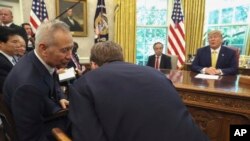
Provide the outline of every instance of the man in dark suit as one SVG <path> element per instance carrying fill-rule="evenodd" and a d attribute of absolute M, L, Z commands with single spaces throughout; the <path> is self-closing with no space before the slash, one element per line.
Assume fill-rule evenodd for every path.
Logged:
<path fill-rule="evenodd" d="M 55 78 L 55 68 L 65 67 L 71 58 L 71 53 L 73 46 L 73 39 L 67 25 L 62 22 L 54 20 L 40 25 L 37 31 L 36 41 L 35 44 L 36 46 L 34 50 L 25 55 L 11 71 L 6 79 L 3 89 L 4 99 L 12 113 L 16 124 L 17 134 L 20 141 L 30 141 L 39 140 L 44 141 L 51 140 L 51 128 L 58 127 L 66 128 L 67 119 L 63 118 L 59 120 L 48 122 L 46 122 L 46 118 L 61 110 L 66 108 L 69 103 L 64 97 L 59 88 L 58 82 Z"/>
<path fill-rule="evenodd" d="M 6 8 L 2 8 L 0 11 L 0 21 L 2 21 L 1 26 L 6 26 L 14 29 L 19 35 L 23 37 L 26 43 L 27 46 L 28 41 L 28 37 L 26 31 L 24 30 L 25 29 L 13 23 L 13 18 L 12 11 L 10 9 Z"/>
<path fill-rule="evenodd" d="M 75 31 L 82 32 L 83 30 L 79 23 L 78 24 L 78 20 L 77 22 L 73 17 L 73 11 L 74 10 L 71 9 L 67 10 L 66 17 L 61 20 L 66 23 L 70 28 L 70 31 Z"/>
<path fill-rule="evenodd" d="M 195 72 L 208 74 L 215 75 L 236 75 L 238 71 L 237 61 L 236 57 L 236 53 L 235 51 L 224 46 L 222 44 L 223 41 L 221 32 L 217 30 L 212 30 L 208 35 L 208 39 L 209 45 L 198 49 L 194 60 L 192 63 L 191 70 Z"/>
<path fill-rule="evenodd" d="M 162 53 L 163 49 L 163 44 L 159 42 L 156 42 L 153 46 L 153 47 L 155 54 L 150 56 L 149 56 L 147 64 L 147 66 L 153 67 L 157 69 L 171 69 L 171 57 L 168 56 Z"/>
<path fill-rule="evenodd" d="M 164 141 L 168 140 L 175 141 L 203 141 L 208 140 L 207 138 L 196 125 L 184 104 L 182 102 L 178 94 L 170 80 L 162 73 L 150 67 L 140 66 L 124 62 L 124 60 L 121 46 L 111 41 L 101 42 L 94 45 L 91 50 L 90 60 L 92 69 L 77 80 L 70 89 L 70 99 L 71 103 L 69 111 L 69 117 L 72 122 L 72 132 L 74 141 L 149 141 Z"/>
<path fill-rule="evenodd" d="M 17 49 L 19 46 L 19 40 L 21 37 L 13 30 L 7 27 L 0 27 L 0 95 L 2 92 L 2 90 L 4 82 L 8 74 L 12 68 L 15 64 L 17 60 L 14 58 L 17 53 Z"/>

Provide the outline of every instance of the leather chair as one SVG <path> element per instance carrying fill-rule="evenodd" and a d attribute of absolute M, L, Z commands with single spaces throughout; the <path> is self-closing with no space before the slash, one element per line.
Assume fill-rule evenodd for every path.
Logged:
<path fill-rule="evenodd" d="M 233 50 L 234 50 L 236 55 L 237 62 L 237 66 L 239 66 L 239 62 L 240 54 L 240 49 L 236 47 L 228 46 L 226 47 Z"/>
<path fill-rule="evenodd" d="M 171 57 L 171 69 L 177 69 L 177 65 L 178 57 L 177 55 L 173 55 L 167 54 L 167 56 Z"/>

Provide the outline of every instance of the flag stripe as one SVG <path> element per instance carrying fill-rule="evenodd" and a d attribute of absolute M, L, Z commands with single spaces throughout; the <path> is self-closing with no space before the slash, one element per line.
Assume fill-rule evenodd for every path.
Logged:
<path fill-rule="evenodd" d="M 48 15 L 45 3 L 44 4 L 44 0 L 33 0 L 32 5 L 32 6 L 30 14 L 30 24 L 33 30 L 34 33 L 42 22 L 48 20 Z"/>
<path fill-rule="evenodd" d="M 174 0 L 174 5 L 172 13 L 171 20 L 169 27 L 168 38 L 168 53 L 172 55 L 176 55 L 178 56 L 178 60 L 177 64 L 178 68 L 182 67 L 185 61 L 185 34 L 184 25 L 183 21 L 184 19 L 181 8 L 181 4 L 180 0 Z"/>

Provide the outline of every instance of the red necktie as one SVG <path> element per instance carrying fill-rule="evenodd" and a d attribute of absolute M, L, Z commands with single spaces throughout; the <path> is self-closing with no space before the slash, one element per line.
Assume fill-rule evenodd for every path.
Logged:
<path fill-rule="evenodd" d="M 156 59 L 155 65 L 155 69 L 159 69 L 159 56 L 157 56 Z"/>

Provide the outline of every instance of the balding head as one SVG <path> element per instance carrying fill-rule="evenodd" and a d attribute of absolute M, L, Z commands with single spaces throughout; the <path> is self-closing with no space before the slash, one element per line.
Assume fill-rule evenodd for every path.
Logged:
<path fill-rule="evenodd" d="M 10 9 L 6 8 L 2 8 L 0 11 L 0 20 L 2 23 L 3 24 L 8 24 L 12 22 L 13 21 L 13 17 L 12 12 Z"/>

